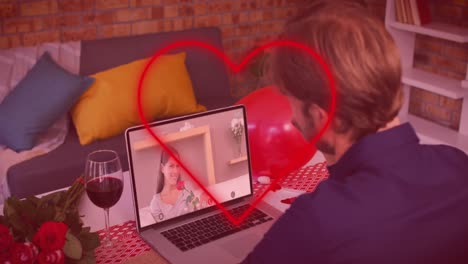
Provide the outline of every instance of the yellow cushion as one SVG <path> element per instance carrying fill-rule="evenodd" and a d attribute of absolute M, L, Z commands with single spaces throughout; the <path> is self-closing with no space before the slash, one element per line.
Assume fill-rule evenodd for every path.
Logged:
<path fill-rule="evenodd" d="M 145 58 L 101 72 L 91 76 L 96 79 L 94 83 L 80 98 L 71 111 L 72 118 L 82 145 L 88 144 L 98 139 L 103 139 L 121 134 L 127 128 L 141 123 L 138 113 L 137 104 L 137 87 L 140 76 L 149 58 Z M 192 113 L 207 110 L 204 106 L 197 104 L 189 74 L 185 65 L 186 53 L 180 53 L 172 55 L 164 55 L 158 58 L 151 66 L 144 80 L 141 99 L 146 119 L 150 122 L 158 119 Z"/>

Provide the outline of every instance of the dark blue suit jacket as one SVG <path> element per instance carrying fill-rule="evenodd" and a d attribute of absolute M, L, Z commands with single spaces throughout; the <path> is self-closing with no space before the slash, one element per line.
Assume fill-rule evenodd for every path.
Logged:
<path fill-rule="evenodd" d="M 310 263 L 325 264 L 329 263 L 386 264 L 396 264 L 439 263 L 443 264 L 468 263 L 468 156 L 460 150 L 451 147 L 439 145 L 421 145 L 412 127 L 407 123 L 391 129 L 364 137 L 353 145 L 335 165 L 329 167 L 330 177 L 319 185 L 314 192 L 300 196 L 270 230 L 243 263 Z"/>

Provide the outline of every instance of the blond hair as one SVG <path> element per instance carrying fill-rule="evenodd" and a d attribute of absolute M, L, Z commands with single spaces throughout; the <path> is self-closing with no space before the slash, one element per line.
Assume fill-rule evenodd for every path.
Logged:
<path fill-rule="evenodd" d="M 335 115 L 334 130 L 338 133 L 350 133 L 352 139 L 356 140 L 365 135 L 376 131 L 390 121 L 397 115 L 402 103 L 402 92 L 400 83 L 401 75 L 401 69 L 399 52 L 394 41 L 380 20 L 372 15 L 358 3 L 347 1 L 327 0 L 323 1 L 315 1 L 296 17 L 286 23 L 281 39 L 296 41 L 306 45 L 313 49 L 325 60 L 333 75 L 336 86 L 336 99 L 337 105 Z M 271 65 L 273 81 L 287 94 L 294 96 L 309 105 L 313 103 L 325 109 L 329 110 L 330 94 L 328 82 L 322 69 L 317 62 L 298 49 L 281 47 L 274 51 L 271 60 Z"/>

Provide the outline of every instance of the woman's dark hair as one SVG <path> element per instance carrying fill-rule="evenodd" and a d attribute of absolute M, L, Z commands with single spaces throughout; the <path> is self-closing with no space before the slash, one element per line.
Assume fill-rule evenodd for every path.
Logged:
<path fill-rule="evenodd" d="M 163 149 L 162 148 L 161 153 L 159 167 L 159 172 L 158 183 L 156 193 L 160 193 L 162 190 L 164 186 L 165 182 L 165 178 L 161 170 L 161 166 L 165 165 L 171 157 L 170 154 Z M 179 158 L 180 158 L 180 156 L 178 152 L 174 147 L 170 146 L 167 147 L 172 151 L 172 153 L 175 155 Z"/>

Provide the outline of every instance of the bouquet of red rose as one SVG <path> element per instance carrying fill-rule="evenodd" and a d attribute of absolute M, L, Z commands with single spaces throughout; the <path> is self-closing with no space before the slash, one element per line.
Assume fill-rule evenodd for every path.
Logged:
<path fill-rule="evenodd" d="M 21 263 L 94 263 L 94 251 L 100 244 L 97 233 L 91 233 L 89 227 L 84 227 L 78 211 L 78 202 L 84 191 L 83 180 L 81 176 L 68 190 L 57 192 L 38 198 L 33 196 L 22 200 L 12 197 L 8 198 L 4 206 L 3 216 L 0 216 L 0 264 L 8 263 L 12 264 Z"/>

